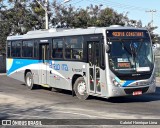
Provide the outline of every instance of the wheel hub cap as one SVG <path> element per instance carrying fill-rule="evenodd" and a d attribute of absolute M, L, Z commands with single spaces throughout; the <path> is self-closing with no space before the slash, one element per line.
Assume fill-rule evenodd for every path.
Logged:
<path fill-rule="evenodd" d="M 31 86 L 31 81 L 32 81 L 30 77 L 29 78 L 28 76 L 27 81 L 28 86 Z"/>
<path fill-rule="evenodd" d="M 78 84 L 78 91 L 80 95 L 84 95 L 84 94 L 86 91 L 86 86 L 84 82 L 82 82 Z"/>

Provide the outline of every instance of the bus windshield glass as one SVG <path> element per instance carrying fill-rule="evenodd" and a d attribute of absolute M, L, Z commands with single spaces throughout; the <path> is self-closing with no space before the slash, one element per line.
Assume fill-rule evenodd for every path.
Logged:
<path fill-rule="evenodd" d="M 120 74 L 133 74 L 137 73 L 139 74 L 149 72 L 151 72 L 153 68 L 154 63 L 153 60 L 152 48 L 150 38 L 135 38 L 131 37 L 133 38 L 108 38 L 108 44 L 110 47 L 109 57 L 109 61 L 110 69 L 114 72 Z"/>

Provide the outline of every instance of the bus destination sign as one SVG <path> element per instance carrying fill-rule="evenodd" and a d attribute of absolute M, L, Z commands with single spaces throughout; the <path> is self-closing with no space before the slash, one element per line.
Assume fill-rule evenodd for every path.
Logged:
<path fill-rule="evenodd" d="M 128 38 L 126 37 L 131 38 L 137 37 L 135 38 L 139 37 L 141 38 L 145 38 L 149 37 L 147 31 L 141 30 L 143 31 L 139 31 L 135 30 L 137 31 L 133 30 L 116 30 L 118 31 L 114 30 L 109 30 L 111 31 L 107 31 L 107 37 L 117 37 Z"/>
<path fill-rule="evenodd" d="M 143 35 L 143 32 L 131 32 L 127 31 L 129 32 L 112 32 L 112 36 L 116 37 L 119 36 L 117 37 L 121 36 L 119 37 L 127 36 L 129 37 L 132 36 L 130 37 L 134 36 L 138 37 L 137 36 L 139 37 L 143 37 L 144 33 Z"/>

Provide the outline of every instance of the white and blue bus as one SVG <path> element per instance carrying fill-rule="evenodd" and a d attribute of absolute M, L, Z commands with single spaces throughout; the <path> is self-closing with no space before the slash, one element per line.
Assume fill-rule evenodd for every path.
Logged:
<path fill-rule="evenodd" d="M 10 36 L 7 39 L 7 75 L 15 79 L 25 82 L 25 83 L 29 89 L 33 89 L 36 85 L 40 85 L 57 89 L 71 90 L 79 99 L 86 99 L 90 95 L 107 98 L 130 95 L 138 95 L 155 92 L 156 87 L 155 84 L 155 69 L 151 38 L 149 33 L 146 29 L 142 29 L 127 27 L 113 27 L 100 27 L 102 28 L 95 27 L 84 29 L 67 29 L 69 30 L 57 29 L 43 30 L 31 31 L 24 35 Z"/>

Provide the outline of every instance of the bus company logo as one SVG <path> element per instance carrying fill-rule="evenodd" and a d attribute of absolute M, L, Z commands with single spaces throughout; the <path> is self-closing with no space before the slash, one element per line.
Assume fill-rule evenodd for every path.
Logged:
<path fill-rule="evenodd" d="M 49 67 L 55 70 L 59 70 L 68 71 L 69 69 L 68 70 L 68 65 L 66 64 L 58 64 L 52 63 L 52 60 L 49 65 Z"/>
<path fill-rule="evenodd" d="M 62 68 L 63 71 L 68 71 L 68 67 L 67 64 L 62 64 L 61 68 Z"/>
<path fill-rule="evenodd" d="M 60 64 L 55 64 L 54 62 L 50 61 L 49 66 L 51 68 L 55 70 L 60 70 Z"/>
<path fill-rule="evenodd" d="M 49 62 L 49 67 L 52 68 L 52 61 Z"/>

